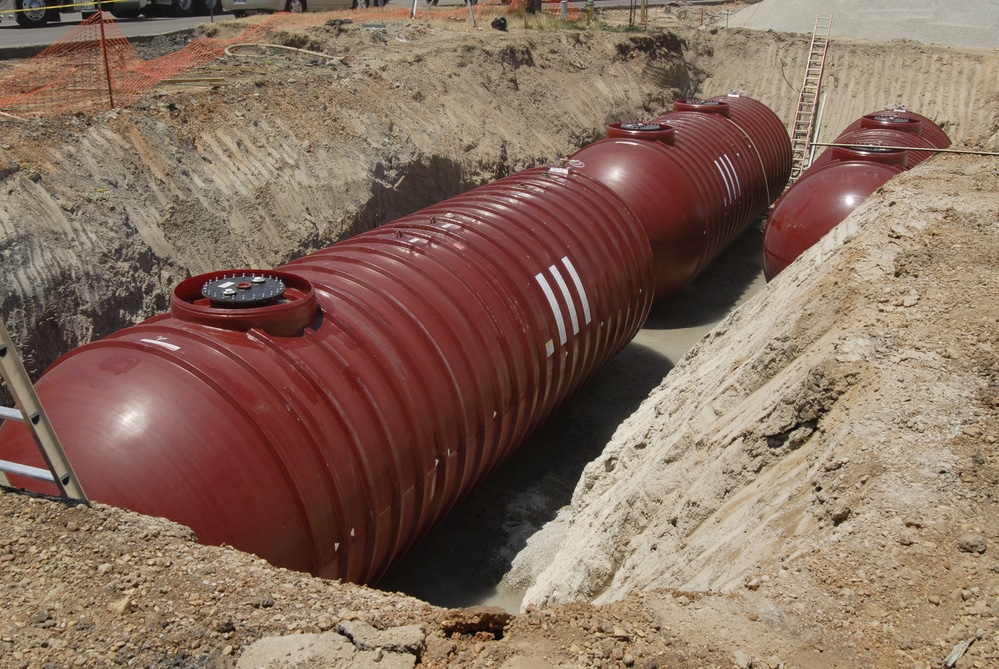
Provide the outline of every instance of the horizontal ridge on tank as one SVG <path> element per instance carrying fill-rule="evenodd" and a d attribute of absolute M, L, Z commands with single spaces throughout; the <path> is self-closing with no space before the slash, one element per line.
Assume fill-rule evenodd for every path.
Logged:
<path fill-rule="evenodd" d="M 884 110 L 868 114 L 853 122 L 832 142 L 832 146 L 823 151 L 778 200 L 764 228 L 763 249 L 764 276 L 768 282 L 846 217 L 872 193 L 895 175 L 913 167 L 933 155 L 935 149 L 950 147 L 951 141 L 943 130 L 927 117 L 900 107 L 889 107 Z"/>
<path fill-rule="evenodd" d="M 72 351 L 52 364 L 35 386 L 88 498 L 189 525 L 203 543 L 228 544 L 288 568 L 355 582 L 373 583 L 498 466 L 572 394 L 636 335 L 656 298 L 673 293 L 695 277 L 728 243 L 766 212 L 787 181 L 792 161 L 786 127 L 770 109 L 749 97 L 732 95 L 678 102 L 674 110 L 648 123 L 613 124 L 607 135 L 554 166 L 531 168 L 449 199 L 272 270 L 233 269 L 192 277 L 175 287 L 169 312 Z M 20 423 L 0 426 L 0 458 L 33 464 L 41 460 L 27 430 Z"/>

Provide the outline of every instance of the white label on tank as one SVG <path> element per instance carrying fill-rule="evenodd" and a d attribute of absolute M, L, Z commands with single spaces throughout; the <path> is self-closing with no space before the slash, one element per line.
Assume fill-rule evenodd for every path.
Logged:
<path fill-rule="evenodd" d="M 579 318 L 581 309 L 583 322 L 588 325 L 592 320 L 592 316 L 587 294 L 578 273 L 570 260 L 566 255 L 559 259 L 564 270 L 556 264 L 550 265 L 548 271 L 556 285 L 563 300 L 564 306 L 559 302 L 552 285 L 543 273 L 537 274 L 535 278 L 547 299 L 557 324 L 560 344 L 564 345 L 567 341 L 567 334 L 563 308 L 568 311 L 573 335 L 578 334 L 581 326 Z M 563 271 L 567 274 L 575 291 L 571 290 L 569 284 Z M 553 354 L 553 349 L 548 351 L 549 356 Z"/>
<path fill-rule="evenodd" d="M 720 159 L 715 159 L 714 163 L 721 175 L 728 195 L 723 201 L 723 206 L 728 206 L 733 199 L 732 185 L 729 180 L 729 176 L 726 169 L 720 161 Z"/>
<path fill-rule="evenodd" d="M 180 349 L 180 346 L 168 343 L 168 342 L 161 340 L 147 339 L 145 338 L 140 340 L 142 342 L 154 345 L 159 346 L 168 350 L 172 351 L 176 351 Z"/>
<path fill-rule="evenodd" d="M 230 281 L 224 283 L 218 284 L 219 289 L 220 288 L 227 288 L 236 285 L 236 282 Z"/>
<path fill-rule="evenodd" d="M 578 334 L 579 330 L 579 324 L 574 301 L 569 291 L 567 284 L 555 265 L 550 265 L 549 270 L 560 290 L 564 300 L 568 307 L 569 312 L 572 325 L 572 330 L 573 334 Z"/>
<path fill-rule="evenodd" d="M 552 340 L 548 340 L 545 345 L 546 353 L 548 357 L 552 356 L 554 352 L 554 344 Z"/>
<path fill-rule="evenodd" d="M 726 154 L 721 157 L 727 165 L 730 171 L 731 177 L 734 183 L 734 189 L 735 197 L 737 198 L 742 195 L 741 185 L 737 171 L 731 158 Z"/>
<path fill-rule="evenodd" d="M 580 278 L 574 267 L 567 256 L 562 258 L 562 262 L 572 279 L 580 298 L 584 317 L 584 323 L 589 324 L 592 319 L 588 299 Z"/>
<path fill-rule="evenodd" d="M 564 345 L 567 341 L 567 336 L 564 319 L 554 293 L 549 283 L 542 273 L 538 273 L 535 277 L 547 299 L 550 307 L 555 318 L 558 330 L 560 343 Z"/>
<path fill-rule="evenodd" d="M 719 171 L 725 184 L 729 196 L 723 201 L 724 206 L 727 206 L 735 201 L 741 194 L 741 184 L 739 180 L 738 173 L 730 158 L 727 154 L 715 159 L 714 163 Z"/>

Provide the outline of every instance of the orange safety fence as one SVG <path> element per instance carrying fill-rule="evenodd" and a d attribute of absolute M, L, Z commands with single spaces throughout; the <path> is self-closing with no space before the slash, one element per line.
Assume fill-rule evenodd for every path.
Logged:
<path fill-rule="evenodd" d="M 74 28 L 61 40 L 12 70 L 0 82 L 0 110 L 12 115 L 49 116 L 79 112 L 93 112 L 131 105 L 163 80 L 221 57 L 228 43 L 238 41 L 256 41 L 267 31 L 264 24 L 248 26 L 240 35 L 230 40 L 207 38 L 195 40 L 181 50 L 150 61 L 144 61 L 113 20 L 98 12 Z"/>
<path fill-rule="evenodd" d="M 331 13 L 273 14 L 258 22 L 247 22 L 243 30 L 230 38 L 204 37 L 195 40 L 180 50 L 148 61 L 143 60 L 116 23 L 103 12 L 97 12 L 74 28 L 61 40 L 27 61 L 14 67 L 0 79 L 0 113 L 10 116 L 51 116 L 81 112 L 93 113 L 128 106 L 136 102 L 161 82 L 222 57 L 227 46 L 260 42 L 267 33 L 276 29 L 294 29 L 323 24 L 333 17 L 349 18 L 354 22 L 410 18 L 411 6 L 396 5 Z M 444 7 L 424 5 L 416 12 L 416 19 L 469 20 L 469 7 L 465 5 Z M 472 10 L 476 16 L 485 11 L 496 15 L 519 10 L 521 0 L 508 5 L 499 0 L 473 5 Z"/>

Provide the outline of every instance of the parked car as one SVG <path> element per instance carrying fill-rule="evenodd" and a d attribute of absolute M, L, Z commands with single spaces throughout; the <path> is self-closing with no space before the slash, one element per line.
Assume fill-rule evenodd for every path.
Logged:
<path fill-rule="evenodd" d="M 285 12 L 300 13 L 308 11 L 328 11 L 349 9 L 372 6 L 384 6 L 388 0 L 222 0 L 222 6 L 225 11 L 230 11 L 237 17 L 244 16 L 250 12 Z"/>
<path fill-rule="evenodd" d="M 173 17 L 184 17 L 194 15 L 210 15 L 223 13 L 221 0 L 149 0 L 150 4 L 144 12 L 147 16 L 162 15 Z"/>
<path fill-rule="evenodd" d="M 58 0 L 14 0 L 15 18 L 20 27 L 40 27 L 51 21 L 60 21 L 62 13 L 81 13 L 85 18 L 98 12 L 98 3 L 70 6 Z M 118 1 L 102 3 L 102 7 L 108 10 L 114 16 L 118 18 L 131 18 L 138 17 L 147 5 L 149 0 L 122 0 Z"/>
<path fill-rule="evenodd" d="M 99 7 L 118 19 L 132 19 L 144 15 L 165 15 L 175 17 L 189 16 L 196 13 L 204 15 L 222 12 L 220 0 L 105 0 L 84 5 L 75 5 L 57 0 L 4 0 L 0 5 L 0 13 L 5 9 L 16 10 L 15 19 L 21 27 L 39 27 L 51 22 L 59 22 L 63 13 L 81 13 L 85 18 L 96 13 Z"/>

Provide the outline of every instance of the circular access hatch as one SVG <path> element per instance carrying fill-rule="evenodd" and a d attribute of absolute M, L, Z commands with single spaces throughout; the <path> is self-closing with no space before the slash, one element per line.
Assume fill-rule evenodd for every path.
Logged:
<path fill-rule="evenodd" d="M 180 283 L 174 290 L 171 301 L 171 314 L 178 319 L 210 326 L 236 330 L 258 329 L 277 336 L 289 336 L 298 334 L 318 316 L 318 300 L 313 286 L 306 279 L 287 272 L 256 270 L 231 270 L 192 277 Z"/>

